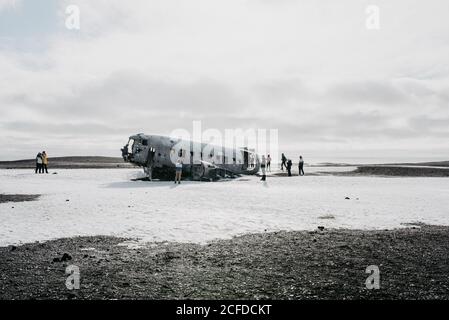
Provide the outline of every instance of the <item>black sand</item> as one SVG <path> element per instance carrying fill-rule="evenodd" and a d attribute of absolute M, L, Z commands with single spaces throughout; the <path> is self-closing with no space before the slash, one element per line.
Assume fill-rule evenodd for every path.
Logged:
<path fill-rule="evenodd" d="M 389 231 L 328 230 L 312 232 L 280 232 L 248 235 L 204 245 L 173 243 L 148 244 L 144 248 L 132 249 L 116 245 L 126 239 L 98 236 L 63 239 L 14 247 L 0 247 L 0 299 L 166 299 L 170 298 L 203 299 L 432 299 L 449 299 L 449 227 L 423 226 Z M 65 286 L 65 267 L 70 264 L 79 266 L 81 275 L 81 288 L 70 292 Z M 377 265 L 380 269 L 380 290 L 365 289 L 366 268 L 370 265 Z M 64 262 L 52 262 L 60 259 L 66 252 L 72 259 Z M 96 250 L 83 250 L 92 247 Z"/>
<path fill-rule="evenodd" d="M 349 171 L 326 171 L 324 168 L 323 171 L 311 173 L 307 172 L 307 166 L 305 169 L 307 176 L 328 175 L 347 176 L 367 176 L 390 177 L 449 177 L 449 168 L 428 167 L 408 166 L 379 165 L 364 165 L 362 166 L 358 166 L 355 170 Z M 273 173 L 273 176 L 280 177 L 287 177 L 288 173 L 284 171 Z M 292 170 L 292 176 L 298 176 L 298 170 L 296 168 Z"/>
<path fill-rule="evenodd" d="M 355 171 L 339 174 L 346 175 L 363 175 L 386 176 L 411 177 L 449 177 L 449 169 L 442 168 L 426 167 L 412 167 L 390 166 L 359 166 Z"/>

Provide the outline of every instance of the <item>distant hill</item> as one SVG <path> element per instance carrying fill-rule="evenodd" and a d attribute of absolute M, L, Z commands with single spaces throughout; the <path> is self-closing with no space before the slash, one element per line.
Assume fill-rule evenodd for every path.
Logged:
<path fill-rule="evenodd" d="M 412 163 L 405 163 L 396 164 L 394 165 L 399 165 L 416 166 L 423 166 L 440 167 L 449 167 L 449 161 L 441 161 L 437 162 L 430 162 Z"/>
<path fill-rule="evenodd" d="M 85 156 L 70 156 L 68 157 L 59 157 L 49 158 L 49 168 L 58 169 L 66 169 L 99 168 L 132 168 L 136 166 L 124 162 L 122 158 L 118 157 Z M 35 159 L 24 159 L 26 160 L 4 161 L 0 161 L 0 169 L 18 169 L 35 168 Z"/>

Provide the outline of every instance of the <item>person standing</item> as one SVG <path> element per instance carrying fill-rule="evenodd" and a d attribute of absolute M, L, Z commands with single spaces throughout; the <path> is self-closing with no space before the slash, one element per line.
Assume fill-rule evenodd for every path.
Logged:
<path fill-rule="evenodd" d="M 284 166 L 287 167 L 286 164 L 287 159 L 285 155 L 283 154 L 285 153 L 282 153 L 281 158 L 281 169 L 283 172 L 283 168 Z"/>
<path fill-rule="evenodd" d="M 40 174 L 42 170 L 42 162 L 43 164 L 42 158 L 42 154 L 39 152 L 36 157 L 36 165 L 35 172 L 37 175 L 38 171 Z"/>
<path fill-rule="evenodd" d="M 271 159 L 270 154 L 268 154 L 267 159 L 267 171 L 270 171 L 271 173 Z"/>
<path fill-rule="evenodd" d="M 303 169 L 304 165 L 304 161 L 302 156 L 300 156 L 298 165 L 299 173 L 300 177 L 302 175 L 304 175 L 304 171 Z"/>
<path fill-rule="evenodd" d="M 262 155 L 261 163 L 260 165 L 262 173 L 262 176 L 261 181 L 266 181 L 266 162 L 267 164 L 266 160 L 265 155 Z"/>
<path fill-rule="evenodd" d="M 291 175 L 292 161 L 289 159 L 287 162 L 286 167 L 288 172 L 288 176 L 293 176 Z"/>
<path fill-rule="evenodd" d="M 175 183 L 176 185 L 177 181 L 179 185 L 180 184 L 182 173 L 182 161 L 180 160 L 178 160 L 176 164 L 176 172 L 174 184 Z"/>
<path fill-rule="evenodd" d="M 46 151 L 43 151 L 42 154 L 42 173 L 44 173 L 44 171 L 47 175 L 48 173 L 48 154 L 47 156 Z"/>

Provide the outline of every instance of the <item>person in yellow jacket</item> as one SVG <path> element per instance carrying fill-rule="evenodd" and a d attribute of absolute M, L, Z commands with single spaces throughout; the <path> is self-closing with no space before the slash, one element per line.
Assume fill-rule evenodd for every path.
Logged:
<path fill-rule="evenodd" d="M 48 175 L 48 154 L 47 156 L 46 151 L 43 151 L 42 154 L 42 160 L 43 172 L 45 171 Z"/>

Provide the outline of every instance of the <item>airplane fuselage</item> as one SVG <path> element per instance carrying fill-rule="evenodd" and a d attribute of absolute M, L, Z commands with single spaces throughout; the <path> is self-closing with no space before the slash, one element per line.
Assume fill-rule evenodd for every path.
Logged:
<path fill-rule="evenodd" d="M 156 135 L 137 134 L 130 137 L 128 143 L 122 150 L 122 155 L 124 160 L 142 167 L 149 178 L 173 179 L 176 168 L 176 164 L 178 161 L 182 162 L 183 172 L 183 177 L 188 177 L 194 180 L 213 180 L 221 176 L 248 174 L 255 174 L 259 171 L 260 165 L 259 157 L 253 152 L 246 149 L 228 148 L 191 141 Z"/>

